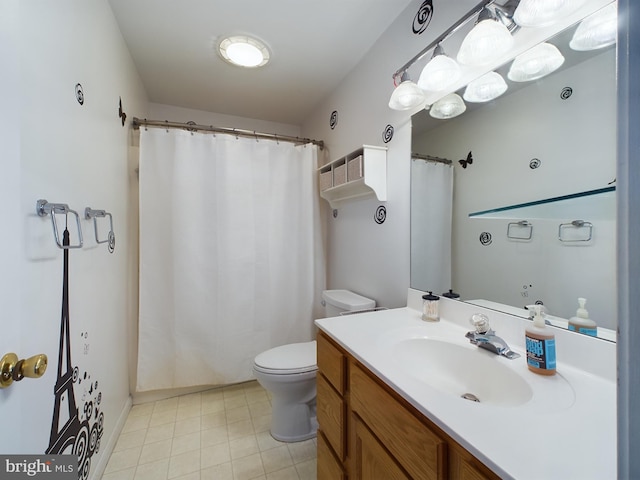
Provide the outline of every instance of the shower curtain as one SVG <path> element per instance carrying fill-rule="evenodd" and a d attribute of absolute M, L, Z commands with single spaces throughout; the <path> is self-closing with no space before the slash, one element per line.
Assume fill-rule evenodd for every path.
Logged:
<path fill-rule="evenodd" d="M 449 164 L 412 158 L 411 173 L 411 259 L 410 287 L 425 291 L 432 291 L 438 294 L 448 291 L 451 286 L 451 243 L 453 188 L 453 167 Z"/>
<path fill-rule="evenodd" d="M 312 340 L 314 319 L 320 317 L 320 294 L 325 282 L 325 274 L 316 179 L 317 148 L 311 145 L 295 146 L 290 143 L 182 131 L 148 128 L 140 131 L 140 234 L 139 323 L 137 390 L 141 391 L 201 385 L 223 385 L 251 379 L 253 359 L 258 353 L 278 345 Z"/>

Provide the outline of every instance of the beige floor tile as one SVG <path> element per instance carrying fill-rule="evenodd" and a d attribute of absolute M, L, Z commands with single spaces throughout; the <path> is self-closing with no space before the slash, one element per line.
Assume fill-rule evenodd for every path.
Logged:
<path fill-rule="evenodd" d="M 317 463 L 315 457 L 314 459 L 303 462 L 295 465 L 300 480 L 316 480 L 317 476 Z"/>
<path fill-rule="evenodd" d="M 265 401 L 261 401 L 249 404 L 249 410 L 252 418 L 259 417 L 267 415 L 271 415 L 272 409 L 271 403 L 267 400 L 263 400 Z"/>
<path fill-rule="evenodd" d="M 270 430 L 272 419 L 272 415 L 271 414 L 258 417 L 253 417 L 252 420 L 255 432 L 267 432 Z"/>
<path fill-rule="evenodd" d="M 204 414 L 201 417 L 201 426 L 203 430 L 220 426 L 223 426 L 227 424 L 227 420 L 224 408 L 221 412 Z"/>
<path fill-rule="evenodd" d="M 241 405 L 243 406 L 230 408 L 231 407 L 226 407 L 226 419 L 228 424 L 236 422 L 243 420 L 247 420 L 251 418 L 251 417 L 248 405 Z"/>
<path fill-rule="evenodd" d="M 154 409 L 154 403 L 146 403 L 132 406 L 128 416 L 133 417 L 148 416 L 152 414 Z"/>
<path fill-rule="evenodd" d="M 178 436 L 196 432 L 199 432 L 201 429 L 201 417 L 195 417 L 175 422 L 174 436 Z"/>
<path fill-rule="evenodd" d="M 184 476 L 177 477 L 173 480 L 201 480 L 201 473 L 202 472 L 198 471 L 186 475 Z"/>
<path fill-rule="evenodd" d="M 266 473 L 268 473 L 283 469 L 293 465 L 293 461 L 286 444 L 281 446 L 261 452 L 262 462 Z"/>
<path fill-rule="evenodd" d="M 119 451 L 143 445 L 147 430 L 139 430 L 128 433 L 121 434 L 114 448 L 114 451 Z"/>
<path fill-rule="evenodd" d="M 244 385 L 242 384 L 238 384 L 234 385 L 223 387 L 223 394 L 225 399 L 231 398 L 239 396 L 244 396 Z"/>
<path fill-rule="evenodd" d="M 237 422 L 227 424 L 227 429 L 229 440 L 233 440 L 239 438 L 249 435 L 255 434 L 251 420 L 244 420 Z"/>
<path fill-rule="evenodd" d="M 128 449 L 112 453 L 105 469 L 105 473 L 111 473 L 116 471 L 123 470 L 137 466 L 142 447 L 135 447 Z"/>
<path fill-rule="evenodd" d="M 255 434 L 249 436 L 243 437 L 230 441 L 229 444 L 231 456 L 232 459 L 236 459 L 259 453 L 259 449 Z"/>
<path fill-rule="evenodd" d="M 260 454 L 255 454 L 232 461 L 234 480 L 248 480 L 258 478 L 265 475 L 263 466 Z"/>
<path fill-rule="evenodd" d="M 163 440 L 170 439 L 174 436 L 175 424 L 172 423 L 149 428 L 146 432 L 146 436 L 144 442 L 145 444 L 154 443 Z"/>
<path fill-rule="evenodd" d="M 171 410 L 176 410 L 178 405 L 179 400 L 177 396 L 172 398 L 156 401 L 154 405 L 154 413 Z"/>
<path fill-rule="evenodd" d="M 259 391 L 247 391 L 245 394 L 248 405 L 255 403 L 266 401 L 267 403 L 270 400 L 267 394 L 264 390 Z"/>
<path fill-rule="evenodd" d="M 229 439 L 227 431 L 226 425 L 221 426 L 208 429 L 204 430 L 204 429 L 200 432 L 201 438 L 201 448 L 203 448 L 215 445 L 222 443 L 228 443 Z"/>
<path fill-rule="evenodd" d="M 178 397 L 178 403 L 179 407 L 185 405 L 199 405 L 201 402 L 201 392 L 196 392 L 198 393 L 189 394 Z"/>
<path fill-rule="evenodd" d="M 172 439 L 167 439 L 159 442 L 145 444 L 142 449 L 138 463 L 140 465 L 151 463 L 167 458 L 171 455 Z"/>
<path fill-rule="evenodd" d="M 151 415 L 146 416 L 136 417 L 128 417 L 123 428 L 121 433 L 128 433 L 139 430 L 143 430 L 148 428 L 151 417 Z"/>
<path fill-rule="evenodd" d="M 200 463 L 201 459 L 201 450 L 197 450 L 170 457 L 169 462 L 168 479 L 172 479 L 198 471 L 200 471 L 201 467 Z"/>
<path fill-rule="evenodd" d="M 166 479 L 168 471 L 169 459 L 167 458 L 161 460 L 143 465 L 139 465 L 136 470 L 134 480 L 155 480 Z"/>
<path fill-rule="evenodd" d="M 243 392 L 239 395 L 235 396 L 229 398 L 225 397 L 224 402 L 225 407 L 227 410 L 236 408 L 246 406 L 248 405 L 246 397 Z"/>
<path fill-rule="evenodd" d="M 152 427 L 176 422 L 177 413 L 176 410 L 168 410 L 166 411 L 154 412 L 150 418 L 149 427 Z"/>
<path fill-rule="evenodd" d="M 101 477 L 101 480 L 134 480 L 134 476 L 136 471 L 136 467 L 132 467 L 127 469 L 114 472 L 113 473 L 105 474 Z"/>
<path fill-rule="evenodd" d="M 176 420 L 180 421 L 186 419 L 199 416 L 201 415 L 201 407 L 200 402 L 196 404 L 187 404 L 183 405 L 181 404 L 178 406 Z"/>
<path fill-rule="evenodd" d="M 313 438 L 305 441 L 292 443 L 288 443 L 287 446 L 293 460 L 294 464 L 303 462 L 312 459 L 316 458 L 317 454 L 317 448 Z"/>
<path fill-rule="evenodd" d="M 201 472 L 201 480 L 233 480 L 233 473 L 232 469 L 231 462 L 227 462 L 222 464 L 202 469 Z"/>
<path fill-rule="evenodd" d="M 274 439 L 268 431 L 256 433 L 256 436 L 260 450 L 263 451 L 285 445 L 285 443 Z"/>
<path fill-rule="evenodd" d="M 229 443 L 224 442 L 220 444 L 204 448 L 201 449 L 201 469 L 203 469 L 231 462 L 231 457 Z"/>
<path fill-rule="evenodd" d="M 292 466 L 287 468 L 273 472 L 267 474 L 267 480 L 299 480 L 299 477 L 296 468 Z"/>
<path fill-rule="evenodd" d="M 171 450 L 171 455 L 173 456 L 192 451 L 201 449 L 201 432 L 198 431 L 190 434 L 174 437 Z"/>

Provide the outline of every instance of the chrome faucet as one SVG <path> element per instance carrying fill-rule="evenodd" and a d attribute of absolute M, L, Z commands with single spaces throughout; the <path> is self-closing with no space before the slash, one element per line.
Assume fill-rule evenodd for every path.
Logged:
<path fill-rule="evenodd" d="M 488 316 L 478 313 L 473 315 L 470 320 L 471 324 L 475 327 L 475 331 L 470 331 L 466 333 L 465 337 L 469 339 L 471 343 L 494 353 L 510 359 L 520 358 L 519 354 L 511 350 L 505 340 L 495 334 L 495 331 L 490 328 Z"/>

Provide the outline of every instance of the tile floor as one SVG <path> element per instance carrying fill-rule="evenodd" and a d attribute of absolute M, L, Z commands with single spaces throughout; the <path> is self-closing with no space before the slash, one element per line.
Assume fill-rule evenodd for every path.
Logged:
<path fill-rule="evenodd" d="M 101 480 L 161 480 L 165 479 L 186 480 L 316 480 L 316 439 L 293 443 L 278 442 L 269 435 L 271 405 L 269 395 L 256 381 L 243 384 L 220 388 L 140 405 L 133 406 Z"/>

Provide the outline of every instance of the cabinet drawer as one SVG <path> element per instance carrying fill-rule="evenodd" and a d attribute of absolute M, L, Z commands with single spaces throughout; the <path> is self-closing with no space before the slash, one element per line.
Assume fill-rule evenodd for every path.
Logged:
<path fill-rule="evenodd" d="M 345 457 L 346 445 L 346 437 L 345 432 L 346 424 L 345 420 L 346 414 L 346 406 L 343 400 L 329 384 L 322 374 L 317 374 L 317 420 L 327 440 L 335 452 L 339 460 L 343 461 Z"/>
<path fill-rule="evenodd" d="M 317 480 L 346 480 L 346 475 L 339 461 L 335 457 L 321 429 L 317 431 Z"/>
<path fill-rule="evenodd" d="M 350 382 L 350 408 L 366 423 L 368 427 L 412 478 L 445 480 L 447 470 L 447 443 L 406 409 L 389 393 L 356 364 L 352 363 L 349 370 Z"/>
<path fill-rule="evenodd" d="M 340 349 L 331 342 L 324 334 L 320 333 L 317 338 L 317 362 L 319 371 L 323 374 L 332 386 L 337 390 L 340 395 L 344 395 L 346 384 L 346 377 L 345 372 L 346 368 L 346 357 Z"/>

